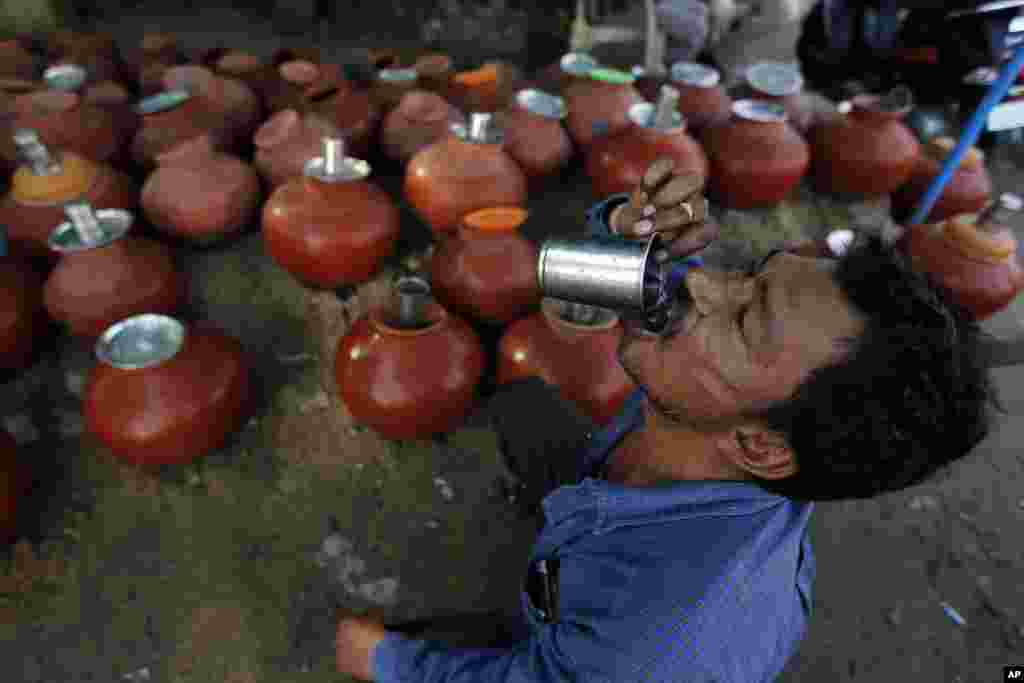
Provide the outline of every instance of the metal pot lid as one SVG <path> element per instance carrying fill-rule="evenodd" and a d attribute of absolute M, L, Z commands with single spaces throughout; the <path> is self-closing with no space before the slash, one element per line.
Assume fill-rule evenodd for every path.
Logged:
<path fill-rule="evenodd" d="M 87 71 L 84 67 L 74 64 L 62 64 L 60 65 L 48 67 L 44 72 L 43 79 L 47 86 L 52 89 L 70 92 L 78 91 L 84 83 L 87 77 Z"/>
<path fill-rule="evenodd" d="M 531 113 L 551 119 L 565 119 L 568 111 L 564 99 L 540 90 L 531 88 L 518 91 L 515 97 L 517 104 Z"/>
<path fill-rule="evenodd" d="M 593 68 L 586 75 L 593 80 L 611 84 L 622 85 L 630 85 L 635 83 L 636 79 L 631 73 L 619 70 L 607 68 Z"/>
<path fill-rule="evenodd" d="M 385 68 L 377 71 L 377 79 L 388 83 L 405 84 L 414 82 L 418 79 L 419 75 L 418 71 L 413 68 Z"/>
<path fill-rule="evenodd" d="M 802 90 L 804 83 L 803 79 L 797 67 L 787 63 L 766 61 L 755 64 L 746 70 L 745 77 L 750 86 L 761 92 L 774 97 L 783 97 L 797 94 Z"/>
<path fill-rule="evenodd" d="M 192 97 L 191 93 L 185 89 L 172 89 L 151 96 L 140 101 L 136 106 L 136 112 L 141 115 L 145 115 L 167 111 L 173 109 L 187 101 Z"/>
<path fill-rule="evenodd" d="M 672 124 L 663 128 L 656 126 L 655 119 L 657 105 L 649 102 L 642 102 L 632 105 L 628 111 L 628 116 L 634 124 L 641 127 L 661 130 L 667 132 L 679 129 L 684 125 L 684 120 L 681 114 L 677 111 L 672 111 Z"/>
<path fill-rule="evenodd" d="M 750 121 L 770 123 L 781 123 L 787 120 L 786 110 L 783 105 L 773 102 L 747 99 L 734 102 L 732 106 L 733 114 L 743 119 Z"/>
<path fill-rule="evenodd" d="M 109 366 L 121 369 L 142 369 L 159 365 L 175 356 L 183 346 L 185 335 L 185 326 L 173 317 L 155 314 L 142 314 L 124 319 L 107 328 L 98 340 L 95 347 L 95 353 L 98 360 Z"/>
<path fill-rule="evenodd" d="M 721 80 L 721 75 L 719 71 L 705 65 L 694 62 L 679 61 L 671 65 L 670 76 L 672 81 L 695 87 L 708 88 L 717 86 Z"/>
<path fill-rule="evenodd" d="M 586 53 L 578 52 L 571 52 L 564 55 L 560 61 L 560 67 L 563 72 L 576 76 L 586 76 L 592 71 L 600 66 L 598 61 Z"/>
<path fill-rule="evenodd" d="M 340 160 L 336 172 L 328 172 L 326 157 L 321 156 L 308 160 L 304 166 L 304 175 L 329 183 L 363 180 L 371 174 L 372 168 L 367 161 L 351 157 L 345 157 Z"/>
<path fill-rule="evenodd" d="M 70 254 L 103 247 L 125 236 L 133 224 L 134 220 L 133 214 L 127 210 L 117 209 L 101 209 L 93 212 L 102 232 L 102 237 L 95 242 L 84 242 L 72 221 L 63 222 L 49 235 L 48 244 L 51 249 L 62 254 Z"/>

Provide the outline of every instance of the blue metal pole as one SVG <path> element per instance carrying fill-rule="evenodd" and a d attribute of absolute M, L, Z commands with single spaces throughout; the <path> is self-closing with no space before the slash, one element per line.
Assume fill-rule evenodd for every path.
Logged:
<path fill-rule="evenodd" d="M 940 173 L 934 180 L 908 221 L 908 225 L 915 225 L 920 223 L 926 218 L 967 151 L 977 140 L 992 110 L 1006 95 L 1024 65 L 1024 44 L 1017 47 L 1011 60 L 1004 65 L 997 79 L 990 87 L 986 95 L 969 121 L 956 146 L 944 162 Z"/>

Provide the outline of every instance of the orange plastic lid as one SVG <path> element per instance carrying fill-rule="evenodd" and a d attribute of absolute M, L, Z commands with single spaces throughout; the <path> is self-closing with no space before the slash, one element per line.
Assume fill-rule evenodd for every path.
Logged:
<path fill-rule="evenodd" d="M 498 65 L 492 64 L 487 64 L 477 69 L 458 73 L 454 78 L 458 84 L 471 87 L 493 83 L 497 81 L 500 75 Z"/>
<path fill-rule="evenodd" d="M 529 210 L 515 206 L 508 206 L 506 207 L 496 207 L 481 209 L 469 214 L 462 220 L 467 228 L 484 232 L 501 232 L 515 230 L 525 222 L 529 214 Z"/>
<path fill-rule="evenodd" d="M 24 203 L 58 203 L 72 200 L 85 194 L 94 183 L 99 170 L 96 164 L 83 157 L 65 150 L 60 157 L 62 172 L 52 175 L 36 176 L 27 165 L 20 165 L 12 177 L 11 193 L 16 201 Z"/>
<path fill-rule="evenodd" d="M 954 138 L 947 136 L 941 136 L 932 139 L 926 145 L 926 149 L 929 155 L 934 159 L 940 161 L 944 161 L 953 150 L 957 143 Z M 984 162 L 984 155 L 982 151 L 972 145 L 961 159 L 960 167 L 975 168 Z"/>

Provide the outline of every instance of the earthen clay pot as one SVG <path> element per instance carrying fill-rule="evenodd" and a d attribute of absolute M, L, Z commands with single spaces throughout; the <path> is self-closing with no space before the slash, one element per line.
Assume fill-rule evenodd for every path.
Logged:
<path fill-rule="evenodd" d="M 709 160 L 709 192 L 716 201 L 729 208 L 744 209 L 774 205 L 789 196 L 806 172 L 810 163 L 809 146 L 797 132 L 787 124 L 785 111 L 781 105 L 751 100 L 741 100 L 733 104 L 733 117 L 730 122 L 706 129 L 704 135 L 704 148 Z"/>
<path fill-rule="evenodd" d="M 295 59 L 280 64 L 269 69 L 263 83 L 263 95 L 268 111 L 272 113 L 290 108 L 305 112 L 313 99 L 321 99 L 326 92 L 332 89 L 345 89 L 349 87 L 338 68 L 311 61 Z"/>
<path fill-rule="evenodd" d="M 393 69 L 389 68 L 378 70 L 370 91 L 374 103 L 382 112 L 388 112 L 396 106 L 406 94 L 417 89 L 419 77 L 415 69 L 407 68 L 399 68 Z"/>
<path fill-rule="evenodd" d="M 1024 274 L 1019 261 L 1017 239 L 999 216 L 978 224 L 977 215 L 963 214 L 936 224 L 922 224 L 910 227 L 904 234 L 899 245 L 917 267 L 950 290 L 955 301 L 971 312 L 976 319 L 985 320 L 1004 308 L 1024 289 Z M 1018 211 L 1021 205 L 1018 199 L 1013 208 Z"/>
<path fill-rule="evenodd" d="M 923 223 L 936 223 L 959 214 L 979 212 L 990 202 L 993 189 L 991 179 L 986 169 L 983 153 L 972 146 L 963 158 L 946 185 Z M 938 137 L 926 144 L 913 173 L 906 183 L 892 194 L 892 211 L 896 220 L 902 220 L 909 216 L 926 193 L 932 182 L 939 174 L 944 161 L 955 146 L 956 141 L 948 137 Z"/>
<path fill-rule="evenodd" d="M 125 57 L 126 66 L 144 97 L 154 94 L 162 89 L 161 82 L 163 73 L 166 69 L 184 62 L 185 57 L 177 37 L 171 34 L 159 33 L 147 33 L 137 46 L 126 52 Z"/>
<path fill-rule="evenodd" d="M 418 74 L 418 87 L 442 96 L 448 95 L 451 86 L 451 80 L 454 75 L 453 63 L 451 57 L 442 53 L 428 53 L 419 56 L 411 66 Z"/>
<path fill-rule="evenodd" d="M 19 512 L 21 502 L 31 491 L 33 483 L 33 474 L 26 460 L 19 452 L 17 443 L 12 435 L 4 429 L 0 429 L 0 545 L 9 545 L 18 538 Z"/>
<path fill-rule="evenodd" d="M 129 211 L 103 210 L 93 213 L 90 207 L 83 204 L 69 211 L 70 220 L 58 227 L 51 236 L 51 247 L 62 256 L 44 285 L 44 302 L 48 313 L 54 320 L 64 323 L 75 336 L 98 338 L 108 327 L 121 320 L 142 313 L 172 314 L 186 301 L 187 287 L 186 279 L 174 266 L 171 249 L 157 242 L 128 234 L 134 218 Z"/>
<path fill-rule="evenodd" d="M 76 64 L 86 69 L 91 82 L 110 80 L 117 82 L 124 82 L 130 77 L 124 65 L 115 39 L 111 35 L 102 33 L 84 33 L 72 31 L 60 31 L 51 36 L 47 46 L 48 61 L 51 65 L 60 64 Z"/>
<path fill-rule="evenodd" d="M 171 90 L 184 88 L 208 100 L 223 118 L 224 122 L 220 130 L 224 137 L 228 150 L 245 151 L 262 119 L 262 105 L 258 97 L 242 82 L 238 80 L 219 76 L 210 70 L 199 66 L 187 65 L 169 68 L 163 75 L 163 84 L 167 90 Z"/>
<path fill-rule="evenodd" d="M 142 189 L 141 204 L 147 218 L 156 228 L 201 245 L 207 245 L 237 235 L 256 217 L 262 200 L 259 176 L 253 168 L 238 158 L 215 150 L 208 135 L 203 135 L 183 143 L 158 157 L 158 167 L 147 179 Z"/>
<path fill-rule="evenodd" d="M 42 293 L 43 277 L 25 261 L 10 255 L 0 257 L 0 371 L 14 371 L 26 369 L 34 361 L 37 345 L 47 332 L 48 322 L 43 304 Z"/>
<path fill-rule="evenodd" d="M 36 130 L 45 144 L 72 150 L 90 159 L 102 162 L 117 162 L 126 157 L 126 141 L 121 137 L 119 123 L 111 112 L 104 108 L 88 102 L 75 93 L 52 90 L 43 90 L 19 96 L 13 103 L 17 114 L 14 126 Z"/>
<path fill-rule="evenodd" d="M 513 65 L 500 61 L 489 61 L 478 69 L 456 73 L 450 80 L 449 98 L 452 103 L 463 111 L 496 112 L 505 109 L 509 104 L 517 91 L 523 88 L 526 84 L 519 69 Z"/>
<path fill-rule="evenodd" d="M 373 150 L 373 145 L 381 119 L 381 112 L 374 103 L 371 95 L 368 91 L 352 88 L 347 85 L 325 93 L 322 97 L 312 98 L 306 108 L 307 111 L 331 123 L 338 128 L 345 140 L 347 149 L 351 155 L 365 159 Z"/>
<path fill-rule="evenodd" d="M 849 114 L 815 127 L 811 142 L 813 163 L 812 170 L 815 189 L 821 192 L 845 195 L 874 196 L 890 194 L 907 181 L 916 168 L 921 151 L 921 147 L 915 136 L 902 121 L 911 106 L 905 102 L 894 108 L 885 107 L 881 97 L 861 94 L 852 100 L 852 108 Z"/>
<path fill-rule="evenodd" d="M 563 99 L 535 89 L 523 89 L 518 92 L 509 107 L 499 114 L 499 122 L 505 133 L 504 149 L 521 167 L 530 180 L 538 181 L 553 174 L 566 166 L 571 159 L 574 151 L 571 139 L 563 124 L 567 111 Z"/>
<path fill-rule="evenodd" d="M 785 109 L 791 125 L 802 134 L 806 133 L 814 123 L 813 110 L 806 104 L 803 92 L 804 82 L 798 68 L 790 64 L 775 62 L 760 62 L 747 69 L 744 80 L 736 89 L 735 99 L 750 99 L 781 104 Z"/>
<path fill-rule="evenodd" d="M 432 286 L 439 301 L 451 310 L 472 318 L 491 323 L 505 324 L 523 315 L 538 305 L 541 297 L 536 272 L 538 250 L 535 245 L 520 234 L 518 229 L 526 219 L 528 211 L 518 207 L 477 210 L 465 218 L 462 227 L 456 235 L 441 243 L 431 258 L 429 270 Z"/>
<path fill-rule="evenodd" d="M 117 458 L 130 464 L 150 466 L 187 463 L 220 446 L 229 434 L 239 427 L 248 409 L 251 364 L 238 341 L 210 324 L 185 325 L 175 319 L 160 315 L 146 314 L 129 318 L 107 329 L 96 344 L 97 360 L 85 389 L 83 411 L 87 427 Z"/>
<path fill-rule="evenodd" d="M 524 206 L 527 199 L 527 179 L 517 163 L 502 149 L 500 132 L 492 123 L 492 114 L 471 113 L 469 128 L 458 128 L 450 135 L 418 152 L 407 164 L 404 186 L 405 195 L 410 204 L 435 233 L 443 233 L 455 230 L 465 216 L 479 209 L 497 206 Z"/>
<path fill-rule="evenodd" d="M 732 100 L 721 85 L 721 75 L 716 69 L 692 62 L 677 62 L 671 66 L 669 83 L 679 91 L 678 110 L 685 120 L 687 128 L 693 135 L 699 137 L 704 129 L 710 126 L 725 123 L 730 120 L 732 108 Z M 652 102 L 658 97 L 649 97 Z"/>
<path fill-rule="evenodd" d="M 597 138 L 617 134 L 632 125 L 629 116 L 630 108 L 643 101 L 639 93 L 633 86 L 634 79 L 630 74 L 604 69 L 598 69 L 590 72 L 590 76 L 574 78 L 564 89 L 563 95 L 568 109 L 567 126 L 573 139 L 579 147 L 586 148 Z"/>
<path fill-rule="evenodd" d="M 586 151 L 586 168 L 598 197 L 631 191 L 640 184 L 648 167 L 660 157 L 674 160 L 676 170 L 682 174 L 695 174 L 706 180 L 708 173 L 708 160 L 699 144 L 687 134 L 684 120 L 675 110 L 675 101 L 664 100 L 656 107 L 648 102 L 635 105 L 631 111 L 632 126 L 619 133 L 596 140 Z"/>
<path fill-rule="evenodd" d="M 593 69 L 600 68 L 600 64 L 591 55 L 581 52 L 568 52 L 557 61 L 540 69 L 532 75 L 531 82 L 534 87 L 543 91 L 558 94 L 563 94 L 566 87 L 577 79 L 586 77 L 586 73 Z"/>
<path fill-rule="evenodd" d="M 394 203 L 384 191 L 366 180 L 371 168 L 365 162 L 345 157 L 340 153 L 341 139 L 325 142 L 322 156 L 309 162 L 304 176 L 291 179 L 272 193 L 263 210 L 263 235 L 267 252 L 280 265 L 301 281 L 314 287 L 331 288 L 357 284 L 370 278 L 394 247 L 400 231 L 400 214 Z"/>
<path fill-rule="evenodd" d="M 264 111 L 269 112 L 265 95 L 270 81 L 273 76 L 267 64 L 258 57 L 250 53 L 237 50 L 227 50 L 208 66 L 218 75 L 235 79 L 244 83 L 260 98 L 261 107 Z"/>
<path fill-rule="evenodd" d="M 0 203 L 0 223 L 9 227 L 9 239 L 35 257 L 40 257 L 51 263 L 57 259 L 50 250 L 48 241 L 53 229 L 65 219 L 64 204 L 76 201 L 85 201 L 95 208 L 126 208 L 131 211 L 137 208 L 139 199 L 138 189 L 129 177 L 106 164 L 89 160 L 73 152 L 65 151 L 53 154 L 35 138 L 29 136 L 21 142 L 33 161 L 19 167 L 12 178 L 10 191 Z"/>
<path fill-rule="evenodd" d="M 419 439 L 450 431 L 459 426 L 471 410 L 484 366 L 484 354 L 477 336 L 467 323 L 428 298 L 407 291 L 404 299 L 376 309 L 358 320 L 339 343 L 335 358 L 335 375 L 341 398 L 355 420 L 370 427 L 387 439 Z M 424 280 L 412 279 L 419 291 L 430 292 Z M 400 280 L 396 288 L 412 289 L 407 280 Z"/>
<path fill-rule="evenodd" d="M 341 134 L 335 126 L 317 116 L 309 114 L 303 116 L 294 110 L 289 109 L 278 112 L 264 123 L 254 137 L 256 152 L 253 165 L 270 188 L 275 188 L 293 177 L 302 176 L 307 162 L 318 155 L 322 149 L 322 138 L 327 137 L 337 137 Z"/>
<path fill-rule="evenodd" d="M 438 94 L 420 90 L 415 90 L 404 95 L 398 105 L 387 114 L 382 123 L 380 134 L 381 149 L 387 157 L 395 161 L 406 162 L 422 149 L 449 135 L 452 123 L 466 124 L 465 116 Z"/>
<path fill-rule="evenodd" d="M 614 312 L 545 299 L 539 312 L 510 325 L 499 342 L 498 383 L 502 384 L 529 377 L 539 377 L 558 388 L 563 396 L 574 402 L 581 411 L 599 424 L 605 425 L 618 413 L 627 397 L 636 387 L 617 362 L 617 347 L 624 331 Z"/>
<path fill-rule="evenodd" d="M 37 79 L 39 66 L 35 57 L 17 40 L 0 41 L 0 77 L 20 79 L 31 81 Z"/>
<path fill-rule="evenodd" d="M 143 168 L 152 168 L 156 163 L 157 157 L 179 145 L 198 136 L 208 135 L 215 146 L 226 151 L 232 150 L 232 141 L 225 131 L 226 120 L 217 105 L 200 94 L 190 94 L 180 89 L 155 95 L 140 102 L 137 109 L 141 116 L 141 125 L 132 145 L 132 159 Z"/>

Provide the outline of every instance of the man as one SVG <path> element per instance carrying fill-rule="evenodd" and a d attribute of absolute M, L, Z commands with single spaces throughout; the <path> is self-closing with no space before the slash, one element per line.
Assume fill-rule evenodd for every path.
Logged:
<path fill-rule="evenodd" d="M 618 351 L 621 363 L 640 388 L 610 428 L 595 434 L 552 434 L 549 441 L 589 445 L 582 453 L 545 449 L 537 425 L 557 412 L 569 431 L 586 429 L 576 414 L 535 382 L 526 389 L 530 402 L 500 406 L 498 429 L 508 441 L 514 466 L 552 490 L 543 500 L 545 524 L 534 547 L 522 593 L 523 627 L 505 643 L 485 648 L 457 648 L 388 631 L 382 624 L 366 619 L 343 619 L 337 633 L 338 670 L 379 683 L 425 681 L 728 681 L 738 683 L 775 680 L 807 631 L 815 564 L 806 529 L 814 501 L 863 498 L 912 485 L 965 454 L 988 432 L 988 403 L 996 401 L 978 341 L 978 327 L 879 240 L 854 245 L 837 261 L 778 252 L 748 268 L 734 270 L 692 269 L 684 282 L 694 305 L 657 336 L 629 328 Z M 614 197 L 590 212 L 592 225 L 636 238 L 657 230 L 670 242 L 673 257 L 693 255 L 715 237 L 715 228 L 704 223 L 700 182 L 671 174 L 671 164 L 656 162 L 630 198 Z"/>

